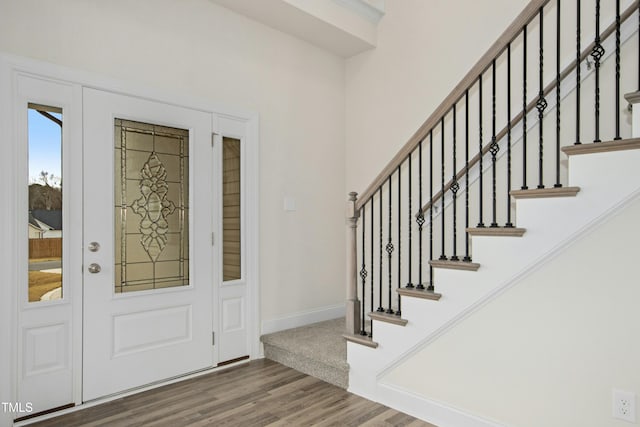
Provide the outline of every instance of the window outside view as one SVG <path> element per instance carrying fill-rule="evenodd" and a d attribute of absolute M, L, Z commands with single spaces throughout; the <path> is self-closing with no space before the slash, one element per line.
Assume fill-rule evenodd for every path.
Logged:
<path fill-rule="evenodd" d="M 62 159 L 62 110 L 58 108 L 29 104 L 28 115 L 28 154 L 29 170 L 28 193 L 28 219 L 29 265 L 28 302 L 55 300 L 62 298 Z"/>

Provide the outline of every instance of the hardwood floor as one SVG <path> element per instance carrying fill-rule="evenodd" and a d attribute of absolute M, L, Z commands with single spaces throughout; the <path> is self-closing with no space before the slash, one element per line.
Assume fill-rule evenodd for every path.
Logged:
<path fill-rule="evenodd" d="M 58 417 L 31 425 L 38 426 L 171 426 L 306 426 L 312 425 L 325 426 L 434 426 L 402 413 L 352 394 L 342 389 L 269 360 L 264 359 L 155 389 Z"/>

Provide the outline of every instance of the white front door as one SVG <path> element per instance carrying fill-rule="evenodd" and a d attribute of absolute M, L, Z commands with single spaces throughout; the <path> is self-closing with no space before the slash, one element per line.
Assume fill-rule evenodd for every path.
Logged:
<path fill-rule="evenodd" d="M 103 91 L 85 88 L 83 92 L 84 226 L 83 402 L 210 367 L 216 364 L 212 339 L 214 278 L 212 232 L 218 225 L 213 213 L 213 181 L 211 140 L 212 116 L 208 113 Z"/>

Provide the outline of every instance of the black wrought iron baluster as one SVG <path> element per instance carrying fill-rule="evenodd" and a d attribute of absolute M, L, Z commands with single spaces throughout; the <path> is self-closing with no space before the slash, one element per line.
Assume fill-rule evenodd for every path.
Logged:
<path fill-rule="evenodd" d="M 366 328 L 365 318 L 366 308 L 366 284 L 367 272 L 365 264 L 365 244 L 366 222 L 366 206 L 363 206 L 361 210 L 362 224 L 362 261 L 361 266 L 360 275 L 362 282 L 362 299 L 361 328 L 360 335 L 367 335 Z"/>
<path fill-rule="evenodd" d="M 497 220 L 497 199 L 496 160 L 497 153 L 499 152 L 499 146 L 496 137 L 496 61 L 495 58 L 492 62 L 492 136 L 489 150 L 491 154 L 492 164 L 492 222 L 490 227 L 498 227 Z"/>
<path fill-rule="evenodd" d="M 544 95 L 543 72 L 543 45 L 544 41 L 543 37 L 544 33 L 543 28 L 543 8 L 540 8 L 539 13 L 540 28 L 539 29 L 539 89 L 538 100 L 536 104 L 536 107 L 538 111 L 539 143 L 539 154 L 538 158 L 539 162 L 539 176 L 537 188 L 541 189 L 545 188 L 543 181 L 543 136 L 544 112 L 548 105 Z"/>
<path fill-rule="evenodd" d="M 408 227 L 408 280 L 405 288 L 414 288 L 412 281 L 412 215 L 413 215 L 412 210 L 412 156 L 413 152 L 410 152 L 408 160 L 408 223 L 407 221 Z M 419 207 L 420 211 L 422 209 L 422 205 L 420 203 Z"/>
<path fill-rule="evenodd" d="M 429 259 L 433 261 L 433 209 L 434 205 L 433 194 L 433 130 L 430 131 L 429 158 L 429 196 L 430 200 L 429 219 Z M 433 291 L 434 289 L 433 266 L 430 263 L 429 268 L 429 284 L 426 290 Z"/>
<path fill-rule="evenodd" d="M 444 119 L 444 115 L 441 119 L 441 213 L 440 211 L 441 219 L 441 246 L 442 248 L 441 253 L 440 260 L 447 260 L 447 256 L 445 254 L 445 136 Z"/>
<path fill-rule="evenodd" d="M 388 307 L 386 311 L 387 314 L 393 314 L 394 312 L 391 307 L 392 303 L 392 254 L 394 250 L 391 233 L 392 233 L 392 175 L 389 175 L 388 180 L 389 193 L 388 208 L 388 241 L 385 249 L 388 255 Z"/>
<path fill-rule="evenodd" d="M 424 290 L 423 279 L 423 255 L 422 242 L 423 236 L 422 232 L 425 221 L 422 200 L 422 149 L 423 141 L 421 140 L 419 144 L 419 163 L 418 167 L 419 177 L 419 211 L 416 220 L 418 226 L 419 252 L 418 251 L 419 259 L 418 284 L 416 285 L 416 289 Z"/>
<path fill-rule="evenodd" d="M 596 0 L 596 26 L 595 31 L 596 33 L 594 45 L 591 54 L 594 60 L 595 74 L 595 129 L 595 138 L 593 142 L 596 143 L 601 142 L 600 137 L 600 62 L 605 52 L 605 50 L 601 44 L 600 35 L 600 0 Z"/>
<path fill-rule="evenodd" d="M 510 193 L 511 187 L 511 181 L 512 167 L 511 163 L 512 147 L 511 145 L 512 141 L 511 129 L 512 131 L 511 120 L 511 43 L 509 43 L 507 47 L 507 198 L 506 196 L 507 204 L 507 221 L 504 227 L 513 227 L 511 220 L 511 197 Z"/>
<path fill-rule="evenodd" d="M 370 241 L 370 269 L 371 273 L 370 286 L 370 297 L 371 295 L 370 304 L 370 312 L 374 312 L 374 195 L 370 197 L 371 208 Z M 371 321 L 370 331 L 369 336 L 372 337 L 372 330 L 373 324 Z"/>
<path fill-rule="evenodd" d="M 561 87 L 560 62 L 560 54 L 561 48 L 560 44 L 561 32 L 561 1 L 557 0 L 556 9 L 557 9 L 556 18 L 556 181 L 554 185 L 555 188 L 563 187 L 560 181 L 560 148 L 561 144 L 560 135 L 561 113 L 561 95 L 560 91 Z"/>
<path fill-rule="evenodd" d="M 383 279 L 382 275 L 383 251 L 383 211 L 382 188 L 382 184 L 379 188 L 379 305 L 377 309 L 378 312 L 384 312 L 384 309 L 382 305 L 383 298 Z"/>
<path fill-rule="evenodd" d="M 397 268 L 397 276 L 398 278 L 397 283 L 397 287 L 400 288 L 401 286 L 401 227 L 401 220 L 402 216 L 401 211 L 401 200 L 402 202 L 401 193 L 401 166 L 399 165 L 397 169 L 398 177 L 398 216 L 397 214 L 398 222 L 398 228 L 397 247 L 398 251 Z M 397 295 L 397 307 L 396 315 L 401 316 L 401 300 L 399 292 Z M 391 301 L 390 304 L 391 307 Z"/>
<path fill-rule="evenodd" d="M 522 100 L 523 104 L 522 112 L 523 130 L 523 134 L 522 138 L 523 142 L 523 165 L 522 163 L 523 176 L 521 189 L 524 190 L 528 189 L 527 182 L 527 25 L 524 25 L 523 30 L 523 98 Z"/>
<path fill-rule="evenodd" d="M 456 109 L 456 105 L 454 102 L 453 109 L 453 120 L 452 143 L 452 149 L 453 153 L 452 166 L 453 174 L 452 183 L 450 188 L 452 193 L 453 219 L 453 242 L 452 255 L 450 260 L 455 261 L 459 261 L 459 257 L 457 255 L 457 194 L 459 187 L 456 176 L 457 171 L 456 160 L 457 119 Z"/>
<path fill-rule="evenodd" d="M 615 135 L 614 140 L 621 140 L 620 131 L 620 65 L 621 57 L 620 46 L 621 42 L 620 37 L 621 37 L 620 30 L 621 23 L 620 10 L 620 0 L 616 0 L 616 17 L 615 40 L 616 45 L 615 56 L 616 60 L 615 71 L 615 80 L 616 78 L 615 87 Z"/>
<path fill-rule="evenodd" d="M 581 145 L 580 130 L 580 125 L 581 105 L 580 101 L 581 79 L 581 66 L 580 68 L 581 60 L 581 0 L 576 0 L 577 11 L 576 30 L 576 139 L 574 145 Z"/>
<path fill-rule="evenodd" d="M 483 113 L 483 104 L 482 97 L 483 93 L 482 86 L 482 74 L 478 77 L 479 89 L 479 156 L 479 222 L 476 226 L 480 228 L 485 227 L 483 221 Z"/>
<path fill-rule="evenodd" d="M 465 255 L 462 261 L 470 262 L 471 258 L 469 252 L 469 234 L 467 230 L 469 227 L 469 91 L 468 88 L 465 92 Z"/>

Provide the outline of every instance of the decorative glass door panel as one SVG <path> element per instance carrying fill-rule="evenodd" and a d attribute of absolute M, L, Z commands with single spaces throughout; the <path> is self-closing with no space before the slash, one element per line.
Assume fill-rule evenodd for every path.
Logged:
<path fill-rule="evenodd" d="M 189 130 L 167 127 L 127 120 L 115 119 L 114 137 L 115 141 L 115 198 L 115 293 L 127 292 L 189 285 L 189 276 L 189 194 L 188 187 L 189 165 Z"/>

